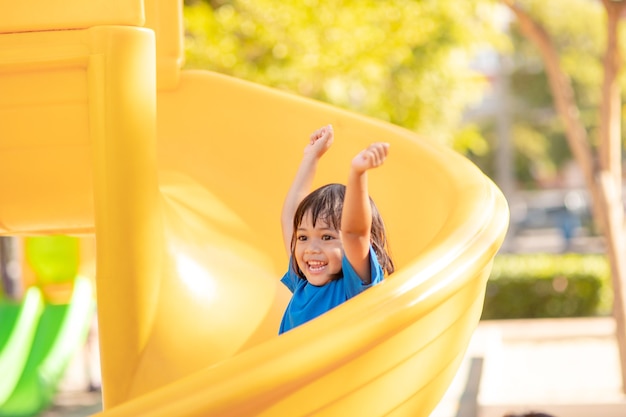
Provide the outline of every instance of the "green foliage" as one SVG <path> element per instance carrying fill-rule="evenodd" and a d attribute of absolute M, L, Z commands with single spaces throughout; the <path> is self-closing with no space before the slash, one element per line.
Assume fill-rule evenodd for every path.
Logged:
<path fill-rule="evenodd" d="M 609 264 L 603 255 L 573 254 L 559 255 L 541 254 L 525 255 L 499 255 L 495 257 L 493 270 L 488 282 L 482 319 L 542 318 L 551 317 L 572 317 L 606 315 L 610 314 L 612 301 Z"/>
<path fill-rule="evenodd" d="M 469 63 L 478 44 L 495 35 L 489 20 L 491 9 L 489 2 L 461 0 L 446 2 L 403 0 L 295 0 L 287 1 L 265 0 L 231 0 L 233 1 L 194 2 L 185 6 L 186 48 L 187 68 L 203 68 L 245 79 L 323 101 L 415 130 L 426 136 L 449 143 L 457 140 L 463 147 L 484 146 L 465 143 L 470 139 L 482 140 L 480 135 L 461 132 L 463 112 L 467 105 L 480 100 L 486 81 L 470 69 Z"/>

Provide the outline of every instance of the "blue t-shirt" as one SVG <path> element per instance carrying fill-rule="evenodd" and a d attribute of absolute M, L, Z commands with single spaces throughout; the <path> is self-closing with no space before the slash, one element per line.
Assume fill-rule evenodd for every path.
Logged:
<path fill-rule="evenodd" d="M 342 267 L 343 277 L 333 280 L 322 286 L 310 285 L 307 280 L 300 278 L 292 268 L 291 263 L 287 273 L 280 280 L 292 291 L 293 295 L 285 311 L 280 327 L 279 335 L 309 321 L 337 306 L 383 280 L 384 274 L 373 249 L 370 245 L 370 257 L 371 283 L 366 285 L 362 281 L 344 255 L 342 261 Z"/>

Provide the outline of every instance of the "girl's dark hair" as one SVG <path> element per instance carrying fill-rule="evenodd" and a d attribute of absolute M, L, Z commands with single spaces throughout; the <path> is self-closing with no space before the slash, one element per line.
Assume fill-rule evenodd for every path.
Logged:
<path fill-rule="evenodd" d="M 305 215 L 310 212 L 312 217 L 312 223 L 314 227 L 318 220 L 322 220 L 336 230 L 341 230 L 341 219 L 346 186 L 341 184 L 328 184 L 317 189 L 304 198 L 299 205 L 295 213 L 293 221 L 293 232 L 291 242 L 291 255 L 292 267 L 299 277 L 305 280 L 305 276 L 299 268 L 295 256 L 295 251 L 297 231 Z M 379 262 L 384 272 L 388 275 L 394 272 L 395 268 L 393 261 L 389 253 L 388 244 L 385 228 L 382 218 L 373 200 L 369 198 L 372 216 L 371 234 L 371 238 L 370 242 L 377 256 Z"/>

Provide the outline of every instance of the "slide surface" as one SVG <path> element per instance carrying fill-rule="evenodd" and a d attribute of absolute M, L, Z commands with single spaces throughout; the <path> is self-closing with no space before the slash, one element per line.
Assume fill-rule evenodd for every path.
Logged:
<path fill-rule="evenodd" d="M 20 323 L 19 318 L 11 333 L 11 337 L 21 337 L 27 334 L 31 336 L 28 340 L 23 340 L 19 348 L 20 356 L 7 363 L 7 374 L 3 374 L 2 386 L 10 380 L 3 378 L 11 375 L 12 385 L 3 388 L 3 397 L 0 403 L 0 416 L 7 417 L 34 416 L 50 405 L 58 385 L 73 354 L 83 345 L 93 312 L 92 289 L 91 283 L 85 279 L 77 279 L 74 292 L 70 304 L 43 304 L 38 290 L 34 288 L 27 293 L 22 310 L 22 317 L 28 308 L 32 310 L 34 302 L 29 299 L 31 293 L 39 295 L 39 308 L 27 325 Z M 3 349 L 0 353 L 0 363 L 7 359 L 10 354 Z"/>
<path fill-rule="evenodd" d="M 151 337 L 134 377 L 137 399 L 107 410 L 104 416 L 159 415 L 335 415 L 394 415 L 427 416 L 442 396 L 455 373 L 480 316 L 486 279 L 506 226 L 506 204 L 497 190 L 477 169 L 455 153 L 398 128 L 324 105 L 207 72 L 182 72 L 180 88 L 158 94 L 158 165 L 167 252 L 177 272 L 163 278 Z M 385 218 L 398 271 L 381 284 L 314 321 L 277 338 L 276 331 L 289 295 L 278 282 L 287 265 L 278 223 L 281 204 L 311 129 L 332 122 L 336 133 L 335 143 L 320 167 L 317 183 L 344 182 L 351 157 L 373 140 L 386 140 L 392 144 L 387 164 L 370 176 L 371 193 Z M 172 340 L 167 362 L 159 362 L 163 349 L 152 345 L 152 340 Z M 171 385 L 162 379 L 184 368 L 190 370 Z"/>
<path fill-rule="evenodd" d="M 104 408 L 103 416 L 347 416 L 428 416 L 445 392 L 458 367 L 481 314 L 486 280 L 507 228 L 508 212 L 503 195 L 477 168 L 455 152 L 398 127 L 309 100 L 209 72 L 164 72 L 153 31 L 131 26 L 101 26 L 87 20 L 76 29 L 0 34 L 0 145 L 0 164 L 14 183 L 0 182 L 0 234 L 95 234 L 97 243 L 97 293 Z M 321 163 L 316 183 L 345 182 L 351 157 L 371 142 L 384 140 L 392 144 L 387 162 L 370 176 L 370 190 L 386 222 L 397 271 L 385 281 L 318 318 L 279 337 L 277 330 L 289 293 L 278 281 L 289 263 L 280 239 L 280 208 L 310 131 L 330 122 L 335 127 L 336 142 Z M 158 23 L 155 30 L 161 43 L 164 33 Z M 160 2 L 145 2 L 157 10 Z M 45 30 L 38 22 L 33 28 Z"/>

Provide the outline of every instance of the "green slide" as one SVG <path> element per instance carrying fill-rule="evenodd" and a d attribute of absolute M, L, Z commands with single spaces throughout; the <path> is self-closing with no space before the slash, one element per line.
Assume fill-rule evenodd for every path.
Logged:
<path fill-rule="evenodd" d="M 26 364 L 43 308 L 43 300 L 40 290 L 36 287 L 31 287 L 27 292 L 22 302 L 20 303 L 4 299 L 0 300 L 0 376 L 0 407 L 11 396 Z"/>
<path fill-rule="evenodd" d="M 0 348 L 4 344 L 0 356 L 0 417 L 35 416 L 50 405 L 67 366 L 72 357 L 85 341 L 94 310 L 91 280 L 78 276 L 75 281 L 72 297 L 68 304 L 43 304 L 39 290 L 28 293 L 18 313 L 13 306 L 0 305 Z M 10 326 L 11 320 L 16 325 Z M 30 300 L 39 297 L 37 301 Z"/>

